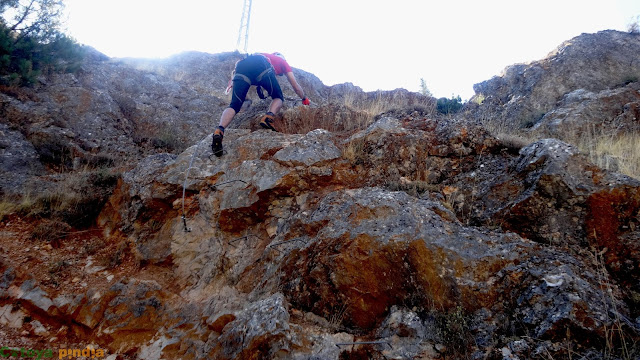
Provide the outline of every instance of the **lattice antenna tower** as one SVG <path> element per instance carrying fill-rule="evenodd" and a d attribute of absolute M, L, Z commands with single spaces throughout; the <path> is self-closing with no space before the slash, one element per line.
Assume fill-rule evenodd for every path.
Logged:
<path fill-rule="evenodd" d="M 250 20 L 252 0 L 244 0 L 242 15 L 238 35 L 237 45 L 236 47 L 239 52 L 247 53 L 248 44 L 248 40 Z"/>

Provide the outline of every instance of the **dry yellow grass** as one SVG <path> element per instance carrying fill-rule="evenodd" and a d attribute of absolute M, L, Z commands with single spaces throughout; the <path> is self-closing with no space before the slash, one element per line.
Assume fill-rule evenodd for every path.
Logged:
<path fill-rule="evenodd" d="M 339 132 L 348 131 L 366 128 L 371 122 L 373 117 L 366 112 L 353 109 L 343 105 L 330 104 L 326 106 L 318 108 L 299 107 L 288 109 L 282 113 L 282 118 L 278 120 L 278 125 L 279 131 L 286 133 L 294 133 L 303 134 L 316 129 L 324 129 L 333 132 Z"/>
<path fill-rule="evenodd" d="M 631 132 L 619 133 L 614 130 L 598 128 L 591 126 L 586 129 L 569 129 L 553 135 L 543 131 L 533 131 L 525 129 L 516 129 L 489 120 L 484 125 L 488 131 L 497 137 L 523 146 L 544 138 L 553 137 L 577 147 L 583 153 L 588 156 L 589 160 L 601 168 L 621 173 L 640 180 L 640 133 Z"/>
<path fill-rule="evenodd" d="M 1 200 L 3 201 L 0 201 L 0 221 L 4 220 L 4 218 L 16 212 L 16 204 L 10 201 L 5 200 Z"/>
<path fill-rule="evenodd" d="M 608 168 L 617 168 L 618 172 L 640 179 L 640 134 L 636 133 L 627 133 L 619 136 L 611 137 L 605 137 L 597 140 L 595 144 L 594 149 L 590 155 L 592 161 L 601 167 Z"/>
<path fill-rule="evenodd" d="M 353 165 L 357 165 L 362 163 L 367 157 L 365 145 L 364 141 L 357 140 L 353 140 L 355 141 L 350 141 L 347 145 L 343 147 L 342 152 L 342 157 L 348 161 Z"/>
<path fill-rule="evenodd" d="M 333 132 L 351 131 L 364 129 L 370 125 L 378 115 L 392 109 L 401 109 L 409 106 L 432 109 L 435 114 L 435 99 L 408 92 L 388 92 L 380 91 L 366 93 L 354 90 L 346 92 L 340 99 L 316 108 L 302 107 L 300 106 L 285 110 L 279 123 L 279 130 L 286 133 L 303 133 L 320 128 Z"/>
<path fill-rule="evenodd" d="M 56 182 L 52 182 L 51 186 L 45 189 L 29 190 L 20 195 L 5 196 L 0 199 L 0 220 L 14 214 L 38 219 L 43 218 L 59 219 L 75 226 L 89 226 L 94 217 L 100 209 L 102 203 L 114 188 L 119 174 L 106 169 L 73 172 L 66 174 Z"/>

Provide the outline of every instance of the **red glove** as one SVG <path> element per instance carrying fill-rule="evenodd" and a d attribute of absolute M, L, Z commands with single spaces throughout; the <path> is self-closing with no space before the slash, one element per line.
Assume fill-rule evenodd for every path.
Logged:
<path fill-rule="evenodd" d="M 310 100 L 306 97 L 302 99 L 302 103 L 305 105 L 310 105 Z"/>

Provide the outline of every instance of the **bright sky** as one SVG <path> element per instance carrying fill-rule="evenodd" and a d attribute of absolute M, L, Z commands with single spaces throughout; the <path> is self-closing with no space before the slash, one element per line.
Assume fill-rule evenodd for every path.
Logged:
<path fill-rule="evenodd" d="M 413 91 L 419 91 L 420 78 L 424 78 L 430 91 L 437 97 L 449 97 L 454 94 L 466 99 L 473 95 L 472 85 L 500 74 L 507 65 L 541 59 L 564 41 L 583 33 L 591 33 L 607 29 L 627 31 L 628 25 L 640 17 L 640 0 L 545 0 L 532 1 L 503 0 L 463 0 L 453 1 L 403 0 L 385 1 L 363 0 L 334 0 L 312 1 L 288 0 L 253 0 L 249 37 L 249 52 L 282 52 L 292 66 L 315 74 L 327 85 L 351 82 L 367 91 L 403 88 Z M 189 50 L 216 53 L 235 50 L 244 0 L 65 0 L 68 14 L 67 33 L 83 44 L 89 45 L 111 57 L 165 57 Z"/>

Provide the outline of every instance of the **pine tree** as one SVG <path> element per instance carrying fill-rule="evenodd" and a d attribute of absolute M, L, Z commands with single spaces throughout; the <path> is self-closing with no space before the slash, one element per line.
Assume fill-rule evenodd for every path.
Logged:
<path fill-rule="evenodd" d="M 433 96 L 429 89 L 428 88 L 424 79 L 425 78 L 421 78 L 420 81 L 420 93 L 426 96 L 432 97 Z"/>
<path fill-rule="evenodd" d="M 53 71 L 73 71 L 77 69 L 82 58 L 82 50 L 74 41 L 59 31 L 60 19 L 64 5 L 62 0 L 0 0 L 0 84 L 16 86 L 21 86 L 33 84 L 41 73 Z"/>

